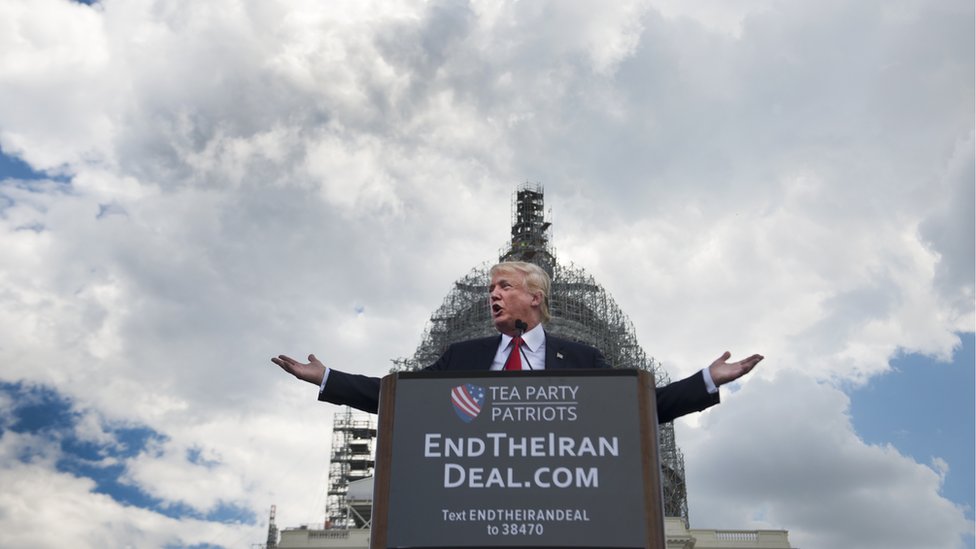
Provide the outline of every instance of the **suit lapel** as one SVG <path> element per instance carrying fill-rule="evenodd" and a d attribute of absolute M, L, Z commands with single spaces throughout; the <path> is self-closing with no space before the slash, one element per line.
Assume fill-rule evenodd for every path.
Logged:
<path fill-rule="evenodd" d="M 501 339 L 501 334 L 497 336 L 483 339 L 484 343 L 481 348 L 477 351 L 478 354 L 477 363 L 481 369 L 490 370 L 498 350 Z"/>
<path fill-rule="evenodd" d="M 566 367 L 564 356 L 562 350 L 562 340 L 546 332 L 546 358 L 545 369 L 561 369 Z"/>

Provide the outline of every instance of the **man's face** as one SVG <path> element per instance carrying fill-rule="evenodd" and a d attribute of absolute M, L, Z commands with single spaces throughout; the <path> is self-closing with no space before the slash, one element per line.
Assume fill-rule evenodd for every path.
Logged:
<path fill-rule="evenodd" d="M 513 336 L 517 333 L 515 325 L 516 320 L 523 320 L 530 330 L 539 323 L 541 316 L 540 310 L 541 298 L 540 294 L 532 294 L 526 289 L 524 275 L 516 271 L 502 271 L 493 275 L 489 288 L 489 304 L 492 317 L 496 329 L 500 332 Z"/>

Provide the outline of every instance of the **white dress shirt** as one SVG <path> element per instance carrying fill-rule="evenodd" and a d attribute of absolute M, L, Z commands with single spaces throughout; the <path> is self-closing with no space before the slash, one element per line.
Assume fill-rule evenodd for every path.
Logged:
<path fill-rule="evenodd" d="M 523 370 L 545 370 L 546 342 L 545 333 L 541 323 L 522 335 L 523 340 L 521 361 Z M 503 333 L 490 370 L 495 371 L 502 370 L 513 347 L 513 338 Z"/>

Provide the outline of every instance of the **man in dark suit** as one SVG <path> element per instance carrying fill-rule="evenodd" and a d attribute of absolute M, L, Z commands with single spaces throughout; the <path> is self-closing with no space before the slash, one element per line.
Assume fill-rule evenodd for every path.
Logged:
<path fill-rule="evenodd" d="M 493 322 L 500 335 L 451 344 L 440 359 L 425 370 L 438 371 L 587 368 L 605 368 L 609 366 L 600 351 L 590 346 L 562 339 L 545 332 L 542 326 L 549 318 L 550 279 L 543 269 L 534 264 L 519 262 L 503 262 L 492 267 L 489 297 Z M 718 386 L 737 379 L 750 371 L 763 357 L 757 354 L 737 362 L 727 362 L 731 355 L 727 352 L 708 367 L 689 377 L 656 389 L 658 422 L 664 423 L 691 412 L 700 411 L 719 402 Z M 283 355 L 270 359 L 285 371 L 302 380 L 320 386 L 319 400 L 352 407 L 373 413 L 377 412 L 380 382 L 379 378 L 346 373 L 326 367 L 313 355 L 309 355 L 307 364 Z"/>

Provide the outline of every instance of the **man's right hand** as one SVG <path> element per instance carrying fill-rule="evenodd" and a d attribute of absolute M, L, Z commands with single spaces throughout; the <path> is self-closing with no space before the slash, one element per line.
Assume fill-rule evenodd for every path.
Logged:
<path fill-rule="evenodd" d="M 302 363 L 290 357 L 283 355 L 271 359 L 271 361 L 292 375 L 301 380 L 320 386 L 322 383 L 326 368 L 312 353 L 308 357 L 309 363 Z"/>

